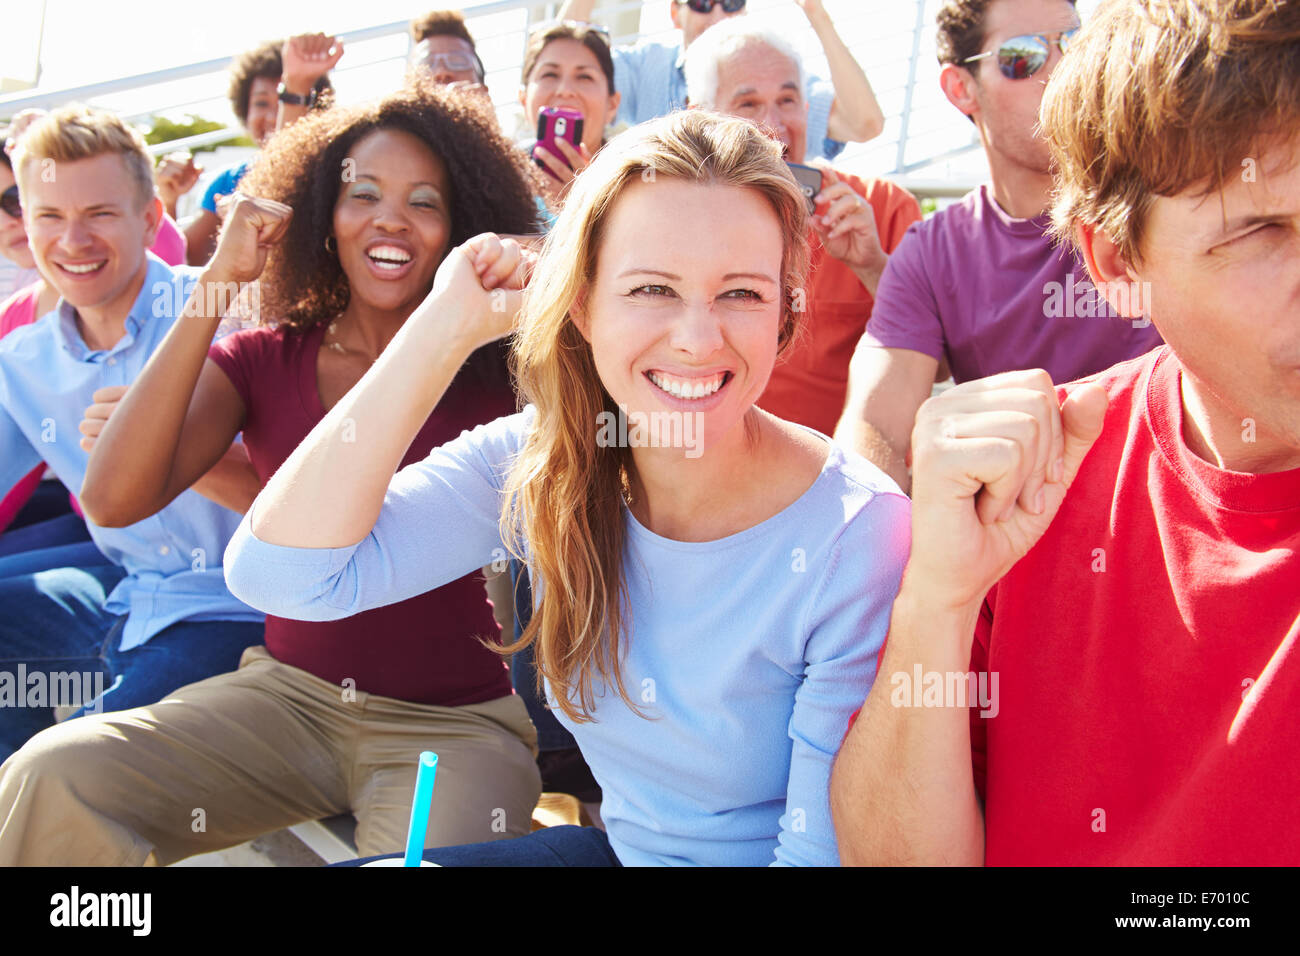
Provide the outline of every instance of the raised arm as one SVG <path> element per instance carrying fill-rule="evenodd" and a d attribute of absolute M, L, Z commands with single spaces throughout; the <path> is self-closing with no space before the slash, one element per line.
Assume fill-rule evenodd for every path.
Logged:
<path fill-rule="evenodd" d="M 316 83 L 337 65 L 344 52 L 342 39 L 318 33 L 298 35 L 287 39 L 281 49 L 282 71 L 281 81 L 286 93 L 305 99 L 309 97 Z M 280 100 L 276 126 L 277 131 L 291 125 L 308 112 L 309 106 L 288 103 Z"/>
<path fill-rule="evenodd" d="M 592 17 L 597 0 L 566 0 L 557 15 L 557 19 L 564 20 L 572 20 L 582 22 L 592 22 Z"/>
<path fill-rule="evenodd" d="M 911 481 L 907 463 L 913 428 L 918 410 L 930 395 L 938 362 L 929 355 L 906 349 L 881 348 L 865 340 L 860 342 L 850 363 L 849 385 L 845 409 L 835 431 L 836 440 L 867 458 L 888 474 L 905 493 L 910 493 Z"/>
<path fill-rule="evenodd" d="M 197 182 L 202 172 L 202 167 L 194 164 L 192 155 L 187 151 L 179 151 L 165 155 L 155 169 L 155 183 L 158 195 L 163 201 L 167 214 L 175 220 L 177 216 L 177 203 L 180 197 L 189 192 Z"/>
<path fill-rule="evenodd" d="M 203 266 L 208 262 L 213 251 L 220 227 L 220 220 L 217 214 L 207 209 L 201 208 L 197 214 L 186 222 L 183 230 L 186 236 L 187 264 L 194 266 Z"/>
<path fill-rule="evenodd" d="M 827 59 L 835 94 L 835 98 L 830 111 L 827 129 L 829 138 L 843 142 L 866 142 L 878 136 L 884 129 L 884 115 L 864 71 L 838 33 L 821 0 L 796 0 L 808 19 L 820 42 Z M 820 144 L 815 144 L 815 149 L 820 149 Z"/>
<path fill-rule="evenodd" d="M 372 530 L 379 516 L 388 487 L 408 447 L 471 352 L 509 332 L 519 306 L 524 262 L 518 244 L 486 233 L 451 251 L 437 271 L 432 291 L 401 328 L 369 371 L 328 413 L 274 475 L 253 505 L 251 530 L 262 542 L 296 548 L 336 548 L 356 545 Z"/>
<path fill-rule="evenodd" d="M 915 466 L 911 553 L 891 619 L 887 646 L 873 687 L 840 752 L 832 778 L 831 800 L 842 863 L 851 864 L 981 865 L 984 858 L 984 822 L 972 768 L 968 706 L 921 706 L 916 697 L 896 699 L 894 675 L 936 672 L 943 676 L 968 673 L 975 625 L 986 593 L 1046 531 L 1103 423 L 1107 395 L 1096 385 L 1079 386 L 1062 405 L 1044 371 L 1009 373 L 960 385 L 926 403 L 919 414 L 914 437 Z"/>
<path fill-rule="evenodd" d="M 245 410 L 236 389 L 215 365 L 207 361 L 207 351 L 227 305 L 235 299 L 234 291 L 261 274 L 270 246 L 279 241 L 287 228 L 291 211 L 279 202 L 244 197 L 231 209 L 230 223 L 208 268 L 202 273 L 183 311 L 111 416 L 88 409 L 88 419 L 106 418 L 92 449 L 80 500 L 88 518 L 108 528 L 129 525 L 157 512 L 221 461 L 242 425 Z"/>

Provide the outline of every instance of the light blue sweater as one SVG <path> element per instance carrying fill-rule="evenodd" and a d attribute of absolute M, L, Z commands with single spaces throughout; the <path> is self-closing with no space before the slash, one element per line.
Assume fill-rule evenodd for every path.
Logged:
<path fill-rule="evenodd" d="M 839 862 L 828 797 L 831 765 L 853 713 L 870 688 L 909 547 L 909 503 L 887 476 L 865 460 L 831 445 L 821 473 L 809 490 L 781 513 L 738 534 L 701 544 L 675 541 L 651 533 L 626 512 L 628 536 L 625 557 L 631 628 L 623 668 L 624 686 L 648 719 L 629 710 L 612 687 L 596 686 L 595 722 L 575 723 L 556 713 L 575 737 L 603 792 L 602 814 L 613 849 L 624 864 L 833 865 Z M 251 533 L 247 515 L 226 551 L 225 565 L 230 591 L 250 605 L 284 618 L 330 621 L 411 597 L 490 563 L 502 546 L 498 529 L 504 475 L 532 423 L 534 408 L 474 429 L 395 475 L 373 532 L 353 548 L 297 549 L 263 543 Z"/>

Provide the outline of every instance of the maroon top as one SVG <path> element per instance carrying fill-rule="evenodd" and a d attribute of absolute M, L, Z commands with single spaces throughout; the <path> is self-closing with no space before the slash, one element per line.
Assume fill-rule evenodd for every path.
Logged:
<path fill-rule="evenodd" d="M 420 595 L 335 622 L 300 622 L 267 615 L 265 635 L 267 650 L 277 659 L 337 685 L 351 677 L 357 690 L 421 704 L 457 706 L 495 699 L 513 693 L 503 659 L 477 642 L 479 635 L 499 639 L 499 629 L 477 572 Z M 244 400 L 246 412 L 242 439 L 263 485 L 326 414 L 317 388 L 316 360 L 325 332 L 324 324 L 300 334 L 264 327 L 238 331 L 213 344 L 208 357 L 224 372 Z M 517 403 L 507 383 L 489 386 L 462 370 L 418 434 L 402 460 L 402 467 L 425 457 L 432 449 L 481 424 L 515 412 Z"/>

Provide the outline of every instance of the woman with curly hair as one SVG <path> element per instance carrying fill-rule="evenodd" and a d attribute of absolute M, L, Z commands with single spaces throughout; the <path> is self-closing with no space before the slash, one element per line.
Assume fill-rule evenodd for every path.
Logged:
<path fill-rule="evenodd" d="M 436 750 L 441 764 L 427 836 L 430 846 L 526 834 L 541 787 L 534 758 L 535 734 L 499 655 L 485 646 L 500 636 L 480 575 L 473 570 L 362 613 L 324 621 L 267 616 L 265 646 L 248 649 L 238 670 L 183 688 L 154 706 L 64 724 L 11 768 L 20 798 L 0 836 L 0 854 L 13 833 L 31 851 L 16 857 L 32 863 L 166 864 L 191 854 L 231 846 L 278 827 L 350 811 L 357 816 L 356 844 L 362 853 L 395 851 L 404 843 L 419 751 Z M 189 303 L 192 319 L 178 323 L 118 407 L 93 410 L 83 429 L 96 439 L 83 495 L 87 512 L 103 525 L 122 526 L 147 518 L 191 484 L 241 431 L 260 479 L 267 481 L 306 436 L 365 374 L 429 292 L 438 266 L 453 246 L 488 228 L 516 234 L 532 231 L 536 212 L 524 161 L 466 94 L 425 85 L 392 95 L 374 105 L 313 115 L 275 136 L 248 176 L 214 256 Z M 517 408 L 498 348 L 494 344 L 459 362 L 454 381 L 413 432 L 402 457 L 409 465 L 465 431 Z M 221 317 L 218 299 L 262 275 L 261 310 L 276 322 L 239 331 L 209 346 Z M 348 422 L 342 437 L 357 458 L 373 455 L 375 435 Z M 195 807 L 205 808 L 205 828 L 191 827 Z"/>
<path fill-rule="evenodd" d="M 510 331 L 512 315 L 493 306 L 506 296 L 519 303 L 524 267 L 517 244 L 491 235 L 475 237 L 446 257 L 432 289 L 367 377 L 326 417 L 264 488 L 227 548 L 225 568 L 231 591 L 262 610 L 328 619 L 382 605 L 459 575 L 502 547 L 526 561 L 535 587 L 535 612 L 520 644 L 532 643 L 552 706 L 574 735 L 602 789 L 607 836 L 592 828 L 550 828 L 517 840 L 427 851 L 426 858 L 444 865 L 490 862 L 677 865 L 835 864 L 838 858 L 828 798 L 832 760 L 854 711 L 870 687 L 908 548 L 909 502 L 880 470 L 811 429 L 780 420 L 756 406 L 780 353 L 795 338 L 807 266 L 806 207 L 777 145 L 747 121 L 692 109 L 637 127 L 612 140 L 578 178 L 530 279 L 514 347 L 515 368 L 528 408 L 458 437 L 417 463 L 401 467 L 404 448 L 469 351 Z M 358 455 L 342 438 L 348 421 L 365 437 L 367 455 Z"/>

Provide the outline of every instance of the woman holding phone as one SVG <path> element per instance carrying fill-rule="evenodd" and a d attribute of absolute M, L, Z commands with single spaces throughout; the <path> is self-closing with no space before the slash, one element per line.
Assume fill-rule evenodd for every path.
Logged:
<path fill-rule="evenodd" d="M 570 182 L 590 161 L 603 145 L 607 127 L 615 121 L 621 97 L 615 88 L 614 66 L 607 32 L 598 25 L 566 21 L 540 25 L 530 35 L 525 53 L 519 98 L 527 123 L 538 124 L 543 108 L 570 110 L 582 118 L 582 137 L 574 144 L 572 127 L 556 131 L 554 121 L 546 122 L 546 145 L 540 140 L 529 145 L 529 153 L 544 172 L 542 188 L 550 208 L 557 209 Z"/>
<path fill-rule="evenodd" d="M 450 253 L 430 294 L 355 389 L 339 402 L 264 488 L 227 549 L 226 571 L 231 590 L 253 606 L 296 617 L 327 620 L 400 599 L 472 569 L 503 546 L 526 561 L 534 581 L 535 611 L 522 642 L 532 642 L 552 705 L 577 739 L 603 790 L 608 837 L 593 828 L 552 828 L 515 841 L 430 852 L 434 862 L 590 862 L 608 864 L 835 864 L 838 858 L 828 803 L 830 765 L 855 707 L 870 684 L 908 548 L 908 502 L 883 473 L 809 429 L 776 419 L 755 406 L 779 353 L 795 336 L 806 256 L 805 206 L 776 146 L 746 121 L 691 110 L 631 130 L 609 143 L 577 182 L 532 274 L 514 347 L 517 379 L 529 407 L 467 433 L 399 471 L 404 449 L 466 355 L 512 330 L 512 316 L 493 304 L 520 303 L 525 261 L 512 241 L 479 235 Z M 368 438 L 364 455 L 339 437 L 349 420 Z"/>
<path fill-rule="evenodd" d="M 352 811 L 357 817 L 356 843 L 363 855 L 398 850 L 406 833 L 419 751 L 432 748 L 440 754 L 438 796 L 428 828 L 429 845 L 498 839 L 526 833 L 540 790 L 533 729 L 499 654 L 485 646 L 500 634 L 476 567 L 354 614 L 267 616 L 265 646 L 248 649 L 237 671 L 184 687 L 157 705 L 58 725 L 0 774 L 0 860 L 40 864 L 139 864 L 150 854 L 161 863 L 237 844 L 278 827 Z M 468 94 L 427 84 L 391 95 L 373 105 L 317 113 L 276 134 L 242 184 L 216 251 L 190 301 L 192 317 L 177 324 L 120 403 L 95 406 L 82 428 L 94 442 L 82 499 L 90 517 L 104 525 L 128 525 L 157 511 L 206 470 L 240 432 L 263 483 L 351 390 L 428 294 L 439 265 L 452 247 L 488 227 L 519 234 L 532 231 L 536 210 L 524 160 Z M 397 461 L 412 463 L 472 427 L 518 408 L 496 344 L 460 355 L 445 389 L 407 436 Z M 220 294 L 260 280 L 261 310 L 272 322 L 211 341 L 221 317 Z M 367 457 L 375 446 L 369 422 L 343 421 L 351 456 Z M 206 827 L 191 827 L 194 807 L 206 808 Z"/>

